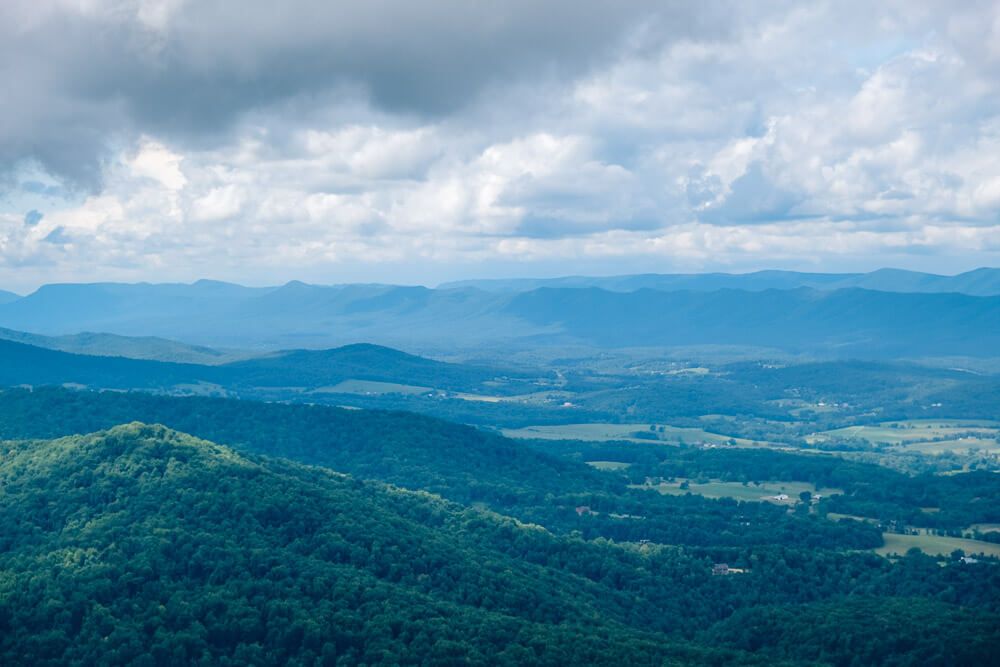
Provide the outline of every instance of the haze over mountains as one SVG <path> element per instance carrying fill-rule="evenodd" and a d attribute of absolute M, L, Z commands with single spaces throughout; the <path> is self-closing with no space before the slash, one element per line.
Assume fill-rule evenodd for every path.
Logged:
<path fill-rule="evenodd" d="M 546 279 L 466 280 L 441 284 L 439 289 L 470 287 L 497 292 L 528 291 L 542 287 L 563 288 L 580 288 L 593 287 L 611 291 L 629 292 L 640 289 L 708 291 L 728 288 L 753 291 L 772 289 L 792 289 L 805 287 L 822 290 L 834 290 L 854 287 L 880 291 L 901 292 L 953 292 L 979 296 L 1000 295 L 1000 269 L 981 268 L 953 276 L 947 276 L 888 268 L 865 273 L 809 273 L 775 270 L 767 270 L 744 274 L 715 273 L 693 274 L 646 274 L 600 277 L 572 276 Z"/>
<path fill-rule="evenodd" d="M 811 274 L 769 271 L 752 274 L 657 275 L 518 281 L 474 281 L 435 288 L 383 285 L 317 286 L 294 281 L 279 287 L 250 287 L 204 280 L 189 284 L 49 284 L 27 296 L 0 304 L 0 326 L 47 336 L 73 336 L 86 332 L 174 339 L 191 345 L 262 349 L 319 348 L 367 341 L 422 353 L 469 351 L 486 346 L 515 349 L 573 345 L 601 349 L 706 345 L 742 346 L 820 356 L 878 358 L 889 356 L 990 356 L 1000 347 L 1000 269 L 982 269 L 951 277 L 887 270 L 864 274 Z M 8 332 L 0 337 L 79 353 L 129 347 L 124 341 L 76 337 L 40 343 Z M 177 348 L 174 360 L 212 363 L 213 350 Z"/>

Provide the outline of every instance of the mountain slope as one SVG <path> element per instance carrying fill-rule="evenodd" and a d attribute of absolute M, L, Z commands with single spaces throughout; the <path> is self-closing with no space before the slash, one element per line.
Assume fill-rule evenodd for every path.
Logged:
<path fill-rule="evenodd" d="M 409 488 L 427 490 L 458 503 L 482 503 L 499 512 L 564 533 L 576 531 L 585 536 L 635 542 L 646 539 L 669 544 L 700 545 L 825 545 L 830 549 L 876 547 L 880 544 L 879 532 L 864 524 L 840 524 L 787 513 L 783 507 L 757 502 L 737 510 L 707 499 L 663 496 L 628 488 L 626 479 L 605 474 L 577 460 L 564 459 L 500 436 L 469 427 L 410 413 L 350 410 L 319 406 L 278 404 L 226 399 L 164 397 L 141 393 L 87 392 L 47 389 L 0 391 L 0 439 L 47 438 L 99 430 L 130 421 L 159 423 L 248 453 L 287 458 Z M 582 519 L 574 509 L 582 504 L 602 508 L 601 513 Z M 644 521 L 623 521 L 614 515 L 643 515 Z"/>
<path fill-rule="evenodd" d="M 483 292 L 375 285 L 319 286 L 291 283 L 281 287 L 251 288 L 201 281 L 190 285 L 107 284 L 46 286 L 12 304 L 0 305 L 0 326 L 52 335 L 73 334 L 82 330 L 107 332 L 127 336 L 156 336 L 214 346 L 283 348 L 324 347 L 361 342 L 376 342 L 392 346 L 412 348 L 412 342 L 436 340 L 442 350 L 454 347 L 440 344 L 443 326 L 463 342 L 526 334 L 525 325 L 497 313 L 501 298 Z"/>
<path fill-rule="evenodd" d="M 412 355 L 386 347 L 368 344 L 354 344 L 328 350 L 293 350 L 228 364 L 224 368 L 226 373 L 242 386 L 295 386 L 318 387 L 335 384 L 344 380 L 355 379 L 414 385 L 461 391 L 481 390 L 483 383 L 494 380 L 499 372 L 495 369 L 443 362 Z"/>
<path fill-rule="evenodd" d="M 908 294 L 849 289 L 826 292 L 807 289 L 753 292 L 730 290 L 709 292 L 641 290 L 624 294 L 595 289 L 540 289 L 514 296 L 506 311 L 541 327 L 559 328 L 562 340 L 608 347 L 724 344 L 762 346 L 861 357 L 957 354 L 990 356 L 1000 349 L 1000 297 L 978 297 L 956 294 Z"/>
<path fill-rule="evenodd" d="M 960 653 L 976 659 L 998 651 L 994 565 L 941 567 L 930 559 L 908 557 L 895 564 L 873 556 L 816 554 L 816 550 L 753 550 L 753 570 L 738 581 L 711 575 L 711 558 L 678 548 L 628 547 L 553 535 L 543 529 L 434 498 L 283 461 L 253 457 L 158 426 L 131 424 L 100 433 L 50 441 L 4 442 L 0 467 L 0 663 L 43 665 L 118 663 L 157 664 L 359 664 L 766 664 L 809 629 L 810 623 L 793 621 L 801 603 L 830 598 L 814 612 L 824 617 L 848 614 L 857 607 L 835 594 L 917 595 L 903 606 L 881 596 L 870 609 L 879 615 L 863 628 L 840 627 L 841 641 L 798 648 L 784 664 L 847 664 L 862 639 L 875 654 L 888 651 L 901 660 L 946 651 L 955 641 L 972 640 Z M 763 656 L 739 652 L 748 636 L 726 618 L 741 607 L 749 610 L 741 617 L 766 627 Z M 931 636 L 904 621 L 916 615 L 949 619 Z M 762 600 L 782 607 L 789 624 L 769 624 L 767 610 L 755 613 Z M 942 595 L 957 602 L 981 599 L 965 609 L 941 601 Z M 704 634 L 706 644 L 687 643 Z"/>
<path fill-rule="evenodd" d="M 585 664 L 652 663 L 679 651 L 655 633 L 629 628 L 619 620 L 627 616 L 633 597 L 564 570 L 514 559 L 497 548 L 505 539 L 523 537 L 537 548 L 558 548 L 558 542 L 536 529 L 413 494 L 283 462 L 250 460 L 228 449 L 156 426 L 133 424 L 94 435 L 9 445 L 0 466 L 0 509 L 6 518 L 0 528 L 0 662 L 6 664 L 185 663 L 196 661 L 230 664 L 303 662 L 391 664 L 399 662 Z M 700 663 L 699 652 L 680 649 Z M 581 557 L 595 549 L 581 545 Z"/>
<path fill-rule="evenodd" d="M 102 388 L 129 389 L 151 389 L 220 378 L 216 367 L 123 358 L 74 354 L 0 339 L 0 385 L 48 385 L 77 384 Z"/>
<path fill-rule="evenodd" d="M 0 305 L 10 303 L 22 298 L 20 295 L 4 290 L 0 290 Z"/>
<path fill-rule="evenodd" d="M 381 346 L 359 344 L 328 350 L 292 350 L 247 360 L 213 365 L 165 362 L 153 360 L 77 354 L 5 339 L 0 331 L 0 385 L 51 385 L 76 384 L 99 388 L 128 389 L 168 389 L 182 385 L 206 385 L 205 390 L 237 392 L 272 387 L 324 388 L 351 379 L 424 386 L 459 391 L 479 391 L 499 374 L 496 369 L 442 362 L 412 355 Z M 11 335 L 25 341 L 38 342 L 33 335 Z"/>
<path fill-rule="evenodd" d="M 191 345 L 157 337 L 129 337 L 112 334 L 88 332 L 61 336 L 48 336 L 0 328 L 0 340 L 4 340 L 76 354 L 99 356 L 107 356 L 184 363 L 217 364 L 233 360 L 236 355 L 201 346 Z"/>

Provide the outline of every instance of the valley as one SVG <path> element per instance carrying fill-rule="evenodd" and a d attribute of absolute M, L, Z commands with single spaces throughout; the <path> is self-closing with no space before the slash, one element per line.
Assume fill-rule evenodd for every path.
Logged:
<path fill-rule="evenodd" d="M 1000 378 L 984 369 L 976 372 L 899 359 L 755 358 L 745 350 L 615 349 L 569 347 L 564 354 L 463 352 L 434 358 L 369 343 L 322 349 L 215 349 L 158 338 L 46 336 L 6 331 L 0 342 L 0 506 L 37 508 L 1 531 L 0 626 L 29 628 L 48 642 L 0 641 L 0 654 L 41 664 L 90 659 L 111 627 L 124 663 L 143 655 L 237 655 L 266 663 L 303 655 L 329 662 L 414 662 L 420 656 L 477 664 L 566 663 L 814 664 L 816 654 L 786 645 L 817 608 L 836 615 L 860 604 L 887 611 L 875 637 L 859 627 L 851 632 L 872 647 L 900 641 L 939 651 L 900 623 L 916 613 L 954 617 L 954 624 L 940 640 L 950 646 L 968 634 L 970 660 L 1000 640 L 984 627 L 1000 627 L 1000 453 Z M 260 643 L 260 628 L 276 626 L 251 612 L 260 577 L 268 577 L 268 609 L 283 609 L 282 638 Z M 154 610 L 156 600 L 183 600 L 189 615 L 172 623 L 162 643 L 150 645 L 140 628 L 174 615 Z M 762 614 L 801 613 L 803 621 L 762 629 L 750 649 L 739 627 L 755 627 Z M 63 577 L 24 587 L 30 572 L 64 562 Z M 150 611 L 136 617 L 119 592 L 138 591 Z M 72 617 L 46 617 L 39 590 Z M 69 583 L 102 599 L 99 607 L 75 600 Z M 113 588 L 101 588 L 94 573 L 116 571 Z M 840 664 L 849 654 L 830 649 L 825 664 Z M 318 581 L 337 591 L 332 599 L 308 583 Z M 207 638 L 215 632 L 226 635 L 225 648 Z M 62 499 L 50 507 L 38 505 L 46 495 Z"/>

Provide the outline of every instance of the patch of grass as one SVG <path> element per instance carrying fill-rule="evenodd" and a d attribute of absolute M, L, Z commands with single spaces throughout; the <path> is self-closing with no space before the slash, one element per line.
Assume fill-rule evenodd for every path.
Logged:
<path fill-rule="evenodd" d="M 517 429 L 504 429 L 503 435 L 514 438 L 599 441 L 626 441 L 644 443 L 679 444 L 700 444 L 725 445 L 734 441 L 736 446 L 749 447 L 762 444 L 746 439 L 733 437 L 706 431 L 700 428 L 687 428 L 656 424 L 656 430 L 650 430 L 651 423 L 635 424 L 585 423 L 575 424 L 533 426 Z"/>
<path fill-rule="evenodd" d="M 918 535 L 904 535 L 892 533 L 883 533 L 885 544 L 874 551 L 879 554 L 885 556 L 905 554 L 908 550 L 915 547 L 927 554 L 933 556 L 947 556 L 957 549 L 963 550 L 966 555 L 984 554 L 988 556 L 1000 557 L 1000 545 L 987 542 L 968 539 L 924 534 Z"/>
<path fill-rule="evenodd" d="M 365 380 L 348 379 L 333 386 L 316 388 L 314 393 L 334 393 L 368 395 L 397 394 L 418 395 L 433 392 L 433 388 L 427 387 Z"/>
<path fill-rule="evenodd" d="M 981 523 L 979 524 L 974 524 L 969 527 L 970 530 L 977 530 L 982 533 L 989 532 L 1000 532 L 1000 523 Z"/>
<path fill-rule="evenodd" d="M 678 479 L 674 482 L 664 482 L 658 485 L 631 485 L 635 488 L 655 490 L 662 494 L 679 495 L 690 493 L 711 498 L 731 498 L 742 501 L 767 502 L 791 505 L 801 502 L 798 495 L 804 491 L 825 496 L 843 493 L 838 489 L 818 489 L 812 484 L 803 482 L 775 481 L 764 482 L 759 486 L 752 483 L 744 485 L 740 482 L 727 482 L 715 480 L 704 483 L 698 483 L 691 480 Z M 785 495 L 787 499 L 779 500 L 775 497 Z M 687 488 L 681 488 L 684 482 L 687 482 Z"/>
<path fill-rule="evenodd" d="M 947 452 L 962 453 L 968 453 L 972 448 L 985 452 L 1000 452 L 1000 442 L 993 438 L 988 439 L 977 437 L 964 437 L 960 439 L 920 443 L 915 443 L 904 445 L 908 451 L 916 451 L 927 454 L 939 454 Z"/>
<path fill-rule="evenodd" d="M 988 451 L 1000 451 L 1000 446 L 997 439 L 1000 434 L 1000 423 L 986 420 L 906 420 L 869 425 L 851 426 L 812 434 L 805 439 L 810 444 L 839 439 L 861 439 L 873 444 L 882 444 L 927 454 L 938 454 L 947 452 L 964 453 L 973 448 Z"/>

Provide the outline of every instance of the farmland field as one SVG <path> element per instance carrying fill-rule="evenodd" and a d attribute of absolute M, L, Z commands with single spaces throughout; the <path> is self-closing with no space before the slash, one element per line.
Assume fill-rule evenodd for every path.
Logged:
<path fill-rule="evenodd" d="M 785 504 L 795 504 L 799 502 L 799 494 L 804 491 L 825 496 L 841 493 L 840 489 L 818 489 L 810 483 L 784 481 L 764 482 L 759 486 L 752 484 L 744 485 L 739 482 L 726 482 L 715 480 L 704 483 L 699 483 L 689 480 L 679 479 L 674 482 L 664 482 L 657 485 L 633 485 L 632 488 L 655 490 L 662 494 L 673 495 L 682 495 L 690 493 L 711 498 L 731 498 L 743 501 L 764 501 Z M 783 494 L 789 497 L 785 500 L 777 500 L 773 497 Z M 681 483 L 688 482 L 688 488 L 681 488 Z"/>
<path fill-rule="evenodd" d="M 504 429 L 503 434 L 508 437 L 526 439 L 605 441 L 629 441 L 643 443 L 658 442 L 666 444 L 697 444 L 701 443 L 717 445 L 733 444 L 743 447 L 762 446 L 767 445 L 742 438 L 736 438 L 706 431 L 699 428 L 687 428 L 664 425 L 656 425 L 656 431 L 650 430 L 650 423 L 638 424 L 583 423 L 576 424 L 533 426 L 515 429 Z"/>
<path fill-rule="evenodd" d="M 1000 545 L 987 542 L 960 538 L 924 534 L 918 535 L 904 535 L 892 533 L 884 533 L 885 545 L 874 550 L 879 554 L 884 556 L 893 555 L 903 555 L 910 549 L 916 547 L 928 555 L 947 556 L 957 549 L 963 550 L 966 555 L 983 554 L 1000 558 Z"/>
<path fill-rule="evenodd" d="M 974 524 L 969 528 L 972 530 L 977 530 L 984 533 L 987 532 L 1000 532 L 1000 524 L 996 523 L 982 523 L 978 524 Z"/>
<path fill-rule="evenodd" d="M 427 387 L 384 382 L 364 380 L 349 379 L 332 386 L 322 387 L 313 391 L 317 393 L 329 393 L 375 395 L 386 394 L 398 394 L 417 395 L 432 392 L 433 388 Z"/>
<path fill-rule="evenodd" d="M 965 452 L 973 448 L 995 451 L 1000 451 L 997 439 L 1000 434 L 1000 423 L 986 420 L 908 420 L 870 425 L 853 426 L 815 433 L 807 437 L 806 441 L 812 444 L 841 439 L 859 439 L 875 444 L 881 444 L 929 454 L 937 454 L 945 452 Z"/>

